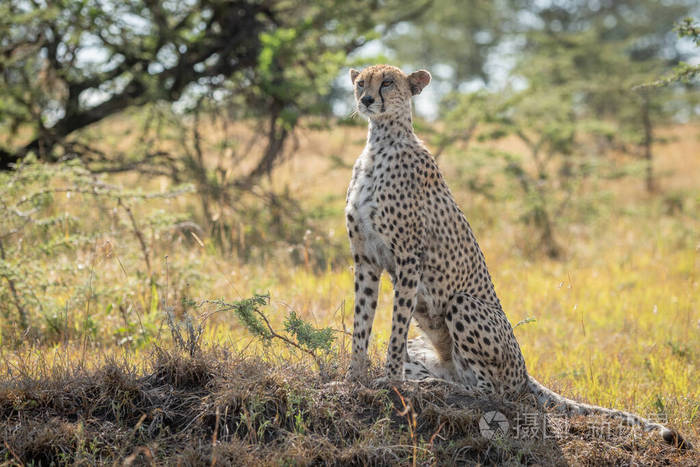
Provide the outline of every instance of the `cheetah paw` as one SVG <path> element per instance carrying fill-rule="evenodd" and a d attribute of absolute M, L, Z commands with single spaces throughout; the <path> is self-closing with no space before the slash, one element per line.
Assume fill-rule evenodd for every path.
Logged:
<path fill-rule="evenodd" d="M 400 384 L 404 382 L 404 380 L 398 377 L 393 377 L 383 376 L 372 381 L 372 387 L 378 388 L 387 387 Z"/>

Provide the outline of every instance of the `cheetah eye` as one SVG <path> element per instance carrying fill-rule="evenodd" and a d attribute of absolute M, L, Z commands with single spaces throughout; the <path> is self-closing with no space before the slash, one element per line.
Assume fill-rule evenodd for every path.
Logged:
<path fill-rule="evenodd" d="M 393 81 L 391 80 L 384 80 L 382 83 L 382 87 L 388 87 L 392 85 L 393 83 Z"/>
<path fill-rule="evenodd" d="M 357 84 L 358 88 L 363 88 L 364 86 L 364 80 L 361 80 L 360 82 L 359 80 Z"/>

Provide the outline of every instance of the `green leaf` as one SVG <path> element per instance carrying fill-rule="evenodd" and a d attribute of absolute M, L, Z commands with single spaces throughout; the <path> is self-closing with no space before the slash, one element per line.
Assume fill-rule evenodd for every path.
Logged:
<path fill-rule="evenodd" d="M 329 351 L 334 340 L 333 330 L 330 328 L 317 329 L 299 317 L 291 310 L 284 323 L 285 329 L 288 333 L 293 335 L 299 344 L 311 350 L 315 350 L 320 349 L 325 351 Z"/>

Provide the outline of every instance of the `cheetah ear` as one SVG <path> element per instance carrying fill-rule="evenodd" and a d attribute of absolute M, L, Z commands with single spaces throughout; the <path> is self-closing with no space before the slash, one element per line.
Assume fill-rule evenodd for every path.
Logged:
<path fill-rule="evenodd" d="M 360 73 L 360 72 L 356 70 L 351 68 L 350 71 L 350 76 L 352 84 L 354 84 L 357 77 Z"/>
<path fill-rule="evenodd" d="M 426 70 L 420 70 L 410 74 L 408 77 L 409 84 L 412 95 L 416 95 L 420 94 L 423 89 L 428 85 L 431 80 L 431 74 Z"/>

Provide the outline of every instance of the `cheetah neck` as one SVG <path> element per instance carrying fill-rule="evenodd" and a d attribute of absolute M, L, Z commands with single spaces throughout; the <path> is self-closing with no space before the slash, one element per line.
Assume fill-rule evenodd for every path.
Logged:
<path fill-rule="evenodd" d="M 399 114 L 384 116 L 380 118 L 370 119 L 367 144 L 370 147 L 389 145 L 393 145 L 399 142 L 406 142 L 418 140 L 413 130 L 412 119 L 409 111 L 403 115 Z"/>

